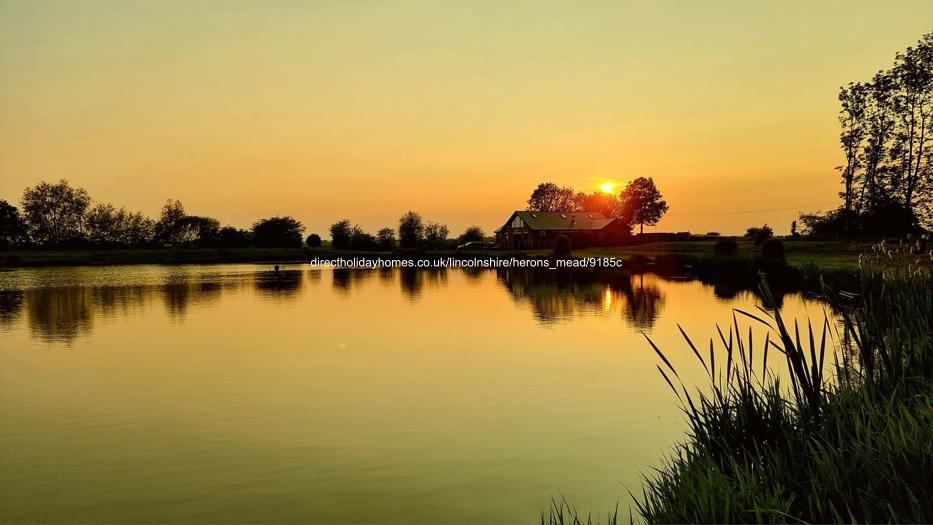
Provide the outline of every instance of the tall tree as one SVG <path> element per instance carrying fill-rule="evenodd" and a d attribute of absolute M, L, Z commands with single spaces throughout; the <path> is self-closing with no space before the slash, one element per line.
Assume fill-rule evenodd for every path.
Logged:
<path fill-rule="evenodd" d="M 533 191 L 528 201 L 528 210 L 535 211 L 558 212 L 564 212 L 581 211 L 583 203 L 583 194 L 576 193 L 572 188 L 566 187 L 558 187 L 555 183 L 540 183 L 537 188 Z"/>
<path fill-rule="evenodd" d="M 395 231 L 391 228 L 386 227 L 379 230 L 376 237 L 378 246 L 381 250 L 388 251 L 395 249 L 396 245 L 396 240 Z"/>
<path fill-rule="evenodd" d="M 840 90 L 840 139 L 845 163 L 841 167 L 843 189 L 840 194 L 843 200 L 840 210 L 824 216 L 807 216 L 808 231 L 835 232 L 867 235 L 870 230 L 886 235 L 906 233 L 917 226 L 918 219 L 933 225 L 933 152 L 930 143 L 933 126 L 933 32 L 923 36 L 917 45 L 896 54 L 893 66 L 874 75 L 870 82 L 852 83 Z"/>
<path fill-rule="evenodd" d="M 352 235 L 352 222 L 348 219 L 343 219 L 331 225 L 329 229 L 331 236 L 331 246 L 335 249 L 344 249 L 349 248 Z"/>
<path fill-rule="evenodd" d="M 436 249 L 446 240 L 449 234 L 449 230 L 447 226 L 439 223 L 429 222 L 425 226 L 425 240 L 431 248 Z"/>
<path fill-rule="evenodd" d="M 654 226 L 668 209 L 668 205 L 657 188 L 652 178 L 639 177 L 630 182 L 622 192 L 620 198 L 623 207 L 627 210 L 626 215 L 631 217 L 631 224 L 640 224 L 640 233 L 643 233 L 644 225 Z"/>
<path fill-rule="evenodd" d="M 848 215 L 853 212 L 856 175 L 860 165 L 860 150 L 866 134 L 866 128 L 865 115 L 869 92 L 869 87 L 861 83 L 850 83 L 848 87 L 840 88 L 839 99 L 841 106 L 839 121 L 842 128 L 840 139 L 845 155 L 845 165 L 839 168 L 842 172 L 844 187 L 842 194 L 844 201 L 844 208 Z"/>
<path fill-rule="evenodd" d="M 411 248 L 416 246 L 421 243 L 424 238 L 424 224 L 420 215 L 410 210 L 399 219 L 399 240 L 401 248 Z"/>
<path fill-rule="evenodd" d="M 458 241 L 459 243 L 476 242 L 482 242 L 485 237 L 484 233 L 481 227 L 476 225 L 473 225 L 469 227 L 459 236 Z"/>
<path fill-rule="evenodd" d="M 73 242 L 84 238 L 85 214 L 92 200 L 84 188 L 72 187 L 64 178 L 55 184 L 42 182 L 24 191 L 22 202 L 23 214 L 33 241 L 51 245 Z"/>
<path fill-rule="evenodd" d="M 0 247 L 5 248 L 12 248 L 28 240 L 26 224 L 17 208 L 4 200 L 0 200 Z"/>
<path fill-rule="evenodd" d="M 176 226 L 187 215 L 183 204 L 178 200 L 168 199 L 161 210 L 159 218 L 155 225 L 155 237 L 158 241 L 168 243 L 176 243 L 180 241 L 180 234 Z"/>
<path fill-rule="evenodd" d="M 302 243 L 302 234 L 305 229 L 304 225 L 295 218 L 288 216 L 277 217 L 279 216 L 257 221 L 252 227 L 252 233 L 253 243 L 258 247 L 299 247 Z"/>
<path fill-rule="evenodd" d="M 86 219 L 86 227 L 88 240 L 94 243 L 109 246 L 128 246 L 144 244 L 150 241 L 153 234 L 154 224 L 152 220 L 146 217 L 139 212 L 129 212 L 124 208 L 116 209 L 113 205 L 104 203 L 97 203 L 88 211 Z"/>
<path fill-rule="evenodd" d="M 893 153 L 900 172 L 901 186 L 899 191 L 904 207 L 910 210 L 914 209 L 916 195 L 923 190 L 930 178 L 930 152 L 928 146 L 930 129 L 933 125 L 933 32 L 924 36 L 916 47 L 908 47 L 904 53 L 897 53 L 891 73 L 897 88 L 891 101 L 898 118 L 898 128 L 894 138 Z"/>

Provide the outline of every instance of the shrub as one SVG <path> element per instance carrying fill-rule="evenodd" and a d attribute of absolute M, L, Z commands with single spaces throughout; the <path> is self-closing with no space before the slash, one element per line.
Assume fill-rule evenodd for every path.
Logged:
<path fill-rule="evenodd" d="M 754 227 L 748 228 L 745 236 L 753 240 L 753 241 L 756 246 L 761 245 L 764 241 L 773 236 L 773 231 L 771 227 L 765 224 L 761 227 Z"/>
<path fill-rule="evenodd" d="M 302 240 L 302 233 L 305 229 L 301 222 L 289 216 L 273 217 L 257 221 L 252 227 L 253 243 L 258 247 L 297 247 L 301 246 Z"/>
<path fill-rule="evenodd" d="M 714 252 L 716 256 L 735 256 L 738 252 L 738 247 L 737 242 L 733 239 L 720 239 L 715 243 Z"/>
<path fill-rule="evenodd" d="M 484 239 L 484 231 L 478 226 L 474 225 L 467 228 L 458 238 L 458 242 L 462 244 L 469 242 L 482 242 Z"/>
<path fill-rule="evenodd" d="M 571 256 L 572 248 L 572 243 L 570 238 L 565 235 L 558 235 L 555 241 L 553 252 L 554 257 L 559 258 L 568 258 Z"/>
<path fill-rule="evenodd" d="M 312 232 L 306 239 L 306 243 L 308 247 L 313 248 L 317 248 L 321 246 L 322 242 L 321 237 L 317 234 Z"/>
<path fill-rule="evenodd" d="M 785 258 L 784 244 L 780 240 L 771 238 L 764 241 L 761 247 L 761 254 L 764 259 L 770 261 L 783 261 Z"/>

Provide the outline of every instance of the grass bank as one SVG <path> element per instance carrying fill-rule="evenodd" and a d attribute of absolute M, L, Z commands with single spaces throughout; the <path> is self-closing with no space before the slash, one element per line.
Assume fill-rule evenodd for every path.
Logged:
<path fill-rule="evenodd" d="M 112 264 L 166 264 L 285 261 L 306 260 L 312 257 L 330 258 L 341 257 L 387 258 L 410 257 L 416 255 L 396 252 L 383 252 L 297 248 L 140 248 L 130 249 L 25 250 L 0 253 L 0 266 L 44 266 Z M 803 267 L 811 265 L 827 270 L 857 268 L 858 257 L 869 245 L 861 243 L 788 240 L 784 242 L 787 262 L 792 266 Z M 577 250 L 572 254 L 576 257 L 611 257 L 627 260 L 639 257 L 653 258 L 670 256 L 693 260 L 713 257 L 715 241 L 685 241 L 652 243 L 622 247 L 602 247 Z M 549 250 L 523 251 L 487 250 L 472 252 L 458 252 L 451 250 L 423 252 L 417 255 L 430 257 L 463 256 L 474 257 L 549 256 Z M 752 260 L 759 254 L 760 248 L 745 240 L 739 240 L 737 257 Z"/>
<path fill-rule="evenodd" d="M 827 318 L 817 327 L 783 319 L 764 282 L 761 293 L 772 307 L 750 312 L 737 311 L 731 326 L 719 331 L 719 341 L 698 345 L 681 329 L 684 341 L 710 378 L 708 388 L 694 390 L 681 382 L 676 368 L 662 349 L 647 341 L 658 355 L 658 371 L 684 409 L 688 435 L 660 467 L 647 475 L 630 516 L 651 523 L 928 523 L 933 521 L 933 277 L 930 254 L 919 254 L 905 246 L 894 248 L 878 245 L 861 261 L 859 295 L 826 293 L 841 318 L 841 324 Z M 591 519 L 560 499 L 540 517 L 543 524 L 590 523 Z M 747 325 L 760 323 L 769 326 L 767 339 L 753 341 Z M 772 365 L 776 359 L 789 372 L 779 376 Z M 607 523 L 618 523 L 618 510 L 609 512 Z"/>
<path fill-rule="evenodd" d="M 855 270 L 858 266 L 858 256 L 870 248 L 871 244 L 863 242 L 831 241 L 814 241 L 787 239 L 782 241 L 785 249 L 785 256 L 788 264 L 797 267 L 815 266 L 827 270 Z M 669 256 L 687 259 L 713 258 L 715 241 L 697 241 L 660 242 L 618 247 L 598 247 L 581 249 L 573 251 L 574 257 L 611 257 L 627 260 L 639 257 L 655 258 Z M 737 240 L 738 250 L 737 257 L 751 259 L 760 256 L 760 246 L 756 246 L 749 240 L 741 239 Z M 546 251 L 534 251 L 529 254 L 544 254 Z"/>

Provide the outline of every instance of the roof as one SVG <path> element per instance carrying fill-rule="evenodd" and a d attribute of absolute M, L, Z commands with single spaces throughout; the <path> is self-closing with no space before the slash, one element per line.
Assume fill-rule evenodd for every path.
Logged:
<path fill-rule="evenodd" d="M 598 212 L 552 212 L 530 211 L 515 211 L 506 223 L 505 228 L 509 225 L 516 215 L 520 217 L 531 230 L 562 230 L 566 231 L 583 230 L 601 230 L 616 220 L 615 218 L 608 218 Z"/>

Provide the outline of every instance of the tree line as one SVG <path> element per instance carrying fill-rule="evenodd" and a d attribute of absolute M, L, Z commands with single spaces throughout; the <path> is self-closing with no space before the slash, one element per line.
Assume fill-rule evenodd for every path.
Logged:
<path fill-rule="evenodd" d="M 550 182 L 539 184 L 527 201 L 529 211 L 572 212 L 588 211 L 600 213 L 607 217 L 618 218 L 628 225 L 639 225 L 641 234 L 645 225 L 655 226 L 669 207 L 654 183 L 653 178 L 639 177 L 629 182 L 617 195 L 604 192 L 595 192 L 591 194 L 576 191 L 569 187 L 562 187 Z"/>
<path fill-rule="evenodd" d="M 189 247 L 237 248 L 250 246 L 265 247 L 301 247 L 304 228 L 301 222 L 291 217 L 273 217 L 256 221 L 250 229 L 240 229 L 229 225 L 221 227 L 220 222 L 214 218 L 189 214 L 179 200 L 167 199 L 157 219 L 152 219 L 139 212 L 116 207 L 112 204 L 94 201 L 85 189 L 72 186 L 64 179 L 56 183 L 42 182 L 25 190 L 21 202 L 22 211 L 5 200 L 0 200 L 0 242 L 6 249 L 15 248 L 157 247 L 166 245 Z"/>
<path fill-rule="evenodd" d="M 400 217 L 397 230 L 390 227 L 384 227 L 374 235 L 365 231 L 361 226 L 353 224 L 349 219 L 343 219 L 330 226 L 331 246 L 335 249 L 370 250 L 389 251 L 397 249 L 450 249 L 467 242 L 482 242 L 486 237 L 481 227 L 474 225 L 469 227 L 455 239 L 449 239 L 449 228 L 444 224 L 424 220 L 421 215 L 413 211 L 409 211 Z M 309 236 L 308 245 L 312 247 L 320 246 L 320 238 L 313 243 Z"/>
<path fill-rule="evenodd" d="M 916 45 L 896 54 L 892 67 L 878 72 L 868 81 L 850 83 L 840 88 L 840 143 L 845 161 L 838 169 L 842 178 L 841 207 L 826 214 L 802 214 L 800 218 L 807 234 L 876 237 L 908 234 L 933 223 L 933 151 L 929 145 L 933 135 L 933 32 L 922 37 Z"/>
<path fill-rule="evenodd" d="M 76 249 L 85 248 L 114 248 L 175 246 L 197 248 L 300 247 L 304 244 L 312 248 L 322 247 L 323 241 L 315 232 L 304 238 L 305 225 L 291 216 L 278 216 L 258 220 L 247 230 L 228 225 L 224 226 L 215 218 L 190 214 L 179 200 L 167 199 L 156 220 L 141 213 L 94 200 L 84 188 L 74 187 L 64 179 L 56 183 L 42 182 L 23 191 L 20 209 L 0 199 L 0 247 L 7 249 L 42 248 Z M 331 246 L 337 249 L 378 250 L 389 251 L 399 248 L 445 249 L 455 247 L 457 243 L 485 240 L 485 234 L 479 226 L 470 226 L 457 239 L 450 239 L 448 226 L 436 222 L 426 221 L 416 212 L 408 212 L 399 219 L 398 231 L 387 226 L 373 235 L 346 218 L 330 226 Z"/>

